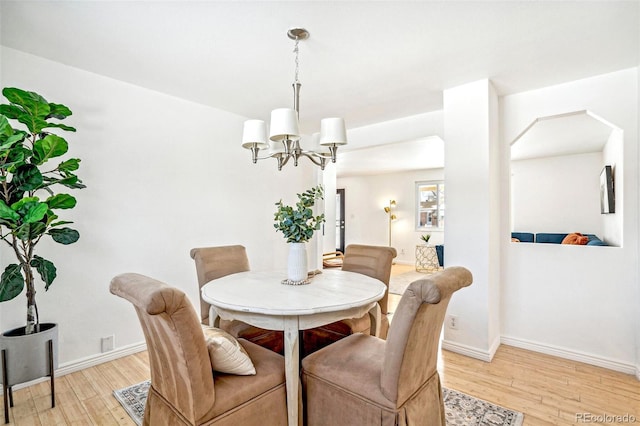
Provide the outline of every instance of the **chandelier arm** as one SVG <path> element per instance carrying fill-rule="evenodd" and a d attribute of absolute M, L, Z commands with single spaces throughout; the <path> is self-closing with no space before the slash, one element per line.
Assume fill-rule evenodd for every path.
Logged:
<path fill-rule="evenodd" d="M 282 167 L 285 166 L 291 157 L 291 154 L 284 154 L 280 153 L 277 157 L 278 163 L 278 170 L 281 170 Z"/>
<path fill-rule="evenodd" d="M 302 151 L 301 150 L 300 155 L 300 156 L 304 156 L 314 163 L 315 164 L 319 166 L 323 166 L 323 163 L 327 162 L 326 161 L 326 157 L 320 155 L 314 152 Z"/>
<path fill-rule="evenodd" d="M 266 156 L 260 157 L 255 157 L 255 159 L 254 164 L 257 161 L 266 159 L 275 158 L 279 155 L 281 155 L 281 153 L 273 153 L 271 154 L 267 154 Z"/>

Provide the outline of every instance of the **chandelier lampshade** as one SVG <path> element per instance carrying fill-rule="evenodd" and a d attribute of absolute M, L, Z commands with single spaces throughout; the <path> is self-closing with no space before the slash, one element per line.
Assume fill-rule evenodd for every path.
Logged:
<path fill-rule="evenodd" d="M 285 152 L 285 147 L 282 142 L 278 141 L 270 141 L 269 143 L 268 152 L 269 156 L 275 156 L 278 154 L 284 154 Z"/>
<path fill-rule="evenodd" d="M 328 157 L 332 156 L 329 147 L 321 145 L 320 142 L 320 132 L 316 132 L 312 134 L 310 145 L 313 151 L 320 155 Z"/>
<path fill-rule="evenodd" d="M 251 149 L 255 143 L 259 149 L 265 149 L 269 146 L 266 139 L 266 126 L 264 121 L 260 120 L 248 120 L 244 122 L 242 145 L 244 148 Z"/>
<path fill-rule="evenodd" d="M 344 119 L 340 118 L 326 118 L 321 120 L 320 145 L 326 146 L 335 145 L 343 145 L 347 144 L 346 129 Z"/>
<path fill-rule="evenodd" d="M 274 109 L 271 113 L 270 134 L 270 140 L 280 142 L 287 140 L 300 140 L 297 115 L 295 109 L 285 108 Z"/>

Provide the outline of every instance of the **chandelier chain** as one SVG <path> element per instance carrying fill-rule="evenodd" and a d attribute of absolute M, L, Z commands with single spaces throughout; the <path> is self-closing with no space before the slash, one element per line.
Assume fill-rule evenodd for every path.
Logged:
<path fill-rule="evenodd" d="M 295 70 L 294 83 L 298 83 L 299 81 L 298 77 L 299 73 L 299 47 L 298 49 L 299 43 L 299 39 L 297 36 L 295 39 L 295 45 L 293 51 L 295 54 Z"/>

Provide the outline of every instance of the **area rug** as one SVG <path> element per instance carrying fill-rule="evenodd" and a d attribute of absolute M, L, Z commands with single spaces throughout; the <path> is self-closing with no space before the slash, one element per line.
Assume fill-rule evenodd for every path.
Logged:
<path fill-rule="evenodd" d="M 389 288 L 389 292 L 395 294 L 402 295 L 408 286 L 414 281 L 425 278 L 431 274 L 430 272 L 425 272 L 410 271 L 390 277 Z"/>
<path fill-rule="evenodd" d="M 523 421 L 523 414 L 512 410 L 507 409 L 460 392 L 444 388 L 445 413 L 447 426 L 521 426 Z M 141 425 L 150 381 L 146 381 L 135 385 L 114 391 L 115 397 L 137 425 Z"/>

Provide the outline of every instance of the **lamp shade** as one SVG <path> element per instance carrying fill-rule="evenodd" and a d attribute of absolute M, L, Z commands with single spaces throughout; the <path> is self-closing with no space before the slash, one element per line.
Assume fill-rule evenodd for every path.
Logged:
<path fill-rule="evenodd" d="M 274 155 L 280 153 L 284 153 L 285 151 L 284 145 L 282 142 L 278 141 L 271 141 L 269 144 L 269 152 L 268 150 L 269 155 Z"/>
<path fill-rule="evenodd" d="M 330 150 L 328 147 L 320 145 L 320 134 L 321 133 L 317 132 L 312 134 L 311 143 L 311 147 L 312 151 L 318 154 L 320 154 L 324 156 L 330 156 L 331 154 Z"/>
<path fill-rule="evenodd" d="M 286 139 L 295 140 L 300 138 L 299 134 L 297 114 L 294 109 L 286 108 L 281 108 L 271 111 L 270 140 L 275 141 L 282 141 Z"/>
<path fill-rule="evenodd" d="M 347 144 L 346 129 L 344 119 L 340 118 L 326 118 L 321 120 L 320 144 L 324 146 L 331 145 L 343 145 Z"/>
<path fill-rule="evenodd" d="M 257 144 L 258 149 L 264 149 L 268 148 L 268 144 L 266 138 L 266 126 L 264 121 L 260 120 L 248 120 L 244 122 L 242 143 L 242 147 L 247 149 L 251 149 L 253 144 Z"/>

